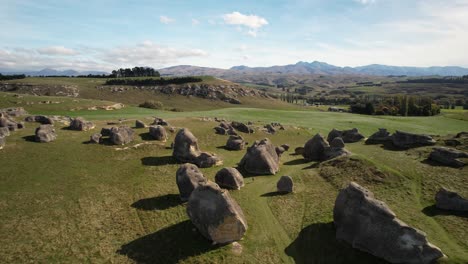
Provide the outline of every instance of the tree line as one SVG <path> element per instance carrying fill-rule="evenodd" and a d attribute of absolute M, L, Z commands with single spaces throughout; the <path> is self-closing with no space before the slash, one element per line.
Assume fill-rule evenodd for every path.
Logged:
<path fill-rule="evenodd" d="M 399 95 L 395 96 L 365 96 L 350 105 L 351 112 L 361 114 L 374 115 L 413 116 L 432 116 L 440 113 L 440 106 L 436 104 L 432 98 L 427 96 L 416 96 Z"/>
<path fill-rule="evenodd" d="M 6 75 L 2 75 L 0 72 L 0 81 L 3 80 L 7 80 L 22 79 L 26 78 L 25 74 L 20 74 Z"/>
<path fill-rule="evenodd" d="M 182 84 L 194 82 L 202 82 L 202 78 L 190 77 L 173 77 L 175 78 L 166 79 L 162 78 L 158 79 L 110 79 L 105 82 L 105 85 L 121 85 L 142 86 L 165 85 L 172 84 Z"/>
<path fill-rule="evenodd" d="M 111 77 L 119 78 L 122 77 L 160 77 L 160 73 L 154 69 L 149 67 L 136 67 L 132 68 L 121 68 L 117 70 L 113 70 L 111 74 Z"/>

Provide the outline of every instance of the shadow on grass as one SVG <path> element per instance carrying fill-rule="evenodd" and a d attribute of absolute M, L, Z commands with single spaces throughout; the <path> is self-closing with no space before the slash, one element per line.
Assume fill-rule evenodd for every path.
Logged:
<path fill-rule="evenodd" d="M 428 158 L 427 158 L 422 161 L 421 162 L 421 163 L 432 166 L 436 167 L 440 167 L 455 168 L 456 170 L 456 167 L 452 167 L 441 163 L 436 161 L 434 161 Z"/>
<path fill-rule="evenodd" d="M 165 156 L 163 157 L 145 157 L 141 159 L 142 165 L 149 166 L 160 166 L 167 165 L 178 164 L 177 160 L 176 160 L 171 156 Z"/>
<path fill-rule="evenodd" d="M 296 263 L 370 263 L 374 264 L 381 263 L 388 263 L 383 260 L 366 253 L 353 248 L 345 242 L 336 240 L 335 235 L 335 228 L 332 221 L 328 223 L 320 223 L 312 224 L 302 229 L 297 238 L 285 249 L 285 253 L 293 258 Z"/>
<path fill-rule="evenodd" d="M 311 169 L 318 168 L 320 166 L 321 162 L 314 162 L 309 166 L 305 167 L 301 170 Z"/>
<path fill-rule="evenodd" d="M 426 215 L 431 217 L 439 215 L 449 215 L 461 217 L 466 218 L 468 218 L 468 212 L 457 211 L 440 209 L 435 206 L 436 205 L 432 205 L 424 208 L 423 208 L 422 212 Z"/>
<path fill-rule="evenodd" d="M 139 238 L 121 246 L 117 253 L 128 257 L 137 263 L 177 263 L 192 256 L 196 256 L 215 249 L 219 247 L 215 246 L 212 246 L 208 240 L 204 238 L 201 234 L 193 230 L 194 228 L 193 224 L 188 220 L 157 231 L 151 234 Z"/>
<path fill-rule="evenodd" d="M 295 165 L 299 165 L 304 164 L 309 162 L 305 160 L 306 159 L 300 158 L 298 159 L 297 159 L 283 163 L 285 165 L 291 165 L 289 166 Z"/>
<path fill-rule="evenodd" d="M 36 135 L 31 135 L 22 137 L 25 141 L 30 142 L 39 143 L 41 142 L 36 141 L 35 136 Z"/>
<path fill-rule="evenodd" d="M 255 174 L 247 172 L 244 168 L 238 166 L 236 167 L 235 167 L 241 174 L 244 178 L 261 177 L 268 176 L 272 176 L 272 174 Z"/>
<path fill-rule="evenodd" d="M 147 141 L 151 141 L 155 140 L 150 134 L 149 132 L 144 132 L 146 133 L 140 133 L 139 135 L 142 140 Z"/>
<path fill-rule="evenodd" d="M 262 194 L 261 197 L 269 197 L 280 196 L 290 194 L 286 192 L 280 192 L 276 191 L 274 192 L 270 192 Z"/>
<path fill-rule="evenodd" d="M 168 194 L 162 196 L 149 198 L 141 199 L 135 202 L 131 205 L 134 208 L 141 210 L 163 210 L 167 209 L 183 204 L 181 200 L 179 195 L 173 194 Z"/>

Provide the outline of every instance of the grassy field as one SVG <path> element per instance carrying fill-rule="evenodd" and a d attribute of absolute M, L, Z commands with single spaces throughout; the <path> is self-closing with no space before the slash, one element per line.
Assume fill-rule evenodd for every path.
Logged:
<path fill-rule="evenodd" d="M 403 221 L 426 232 L 430 241 L 441 248 L 448 257 L 445 263 L 468 263 L 468 219 L 466 215 L 454 215 L 434 209 L 433 195 L 441 185 L 449 187 L 468 198 L 467 168 L 456 169 L 434 165 L 426 161 L 430 146 L 406 151 L 396 151 L 360 143 L 347 144 L 347 148 L 354 153 L 351 159 L 330 162 L 322 164 L 308 163 L 287 151 L 281 158 L 281 171 L 275 176 L 246 177 L 246 186 L 239 191 L 230 192 L 245 212 L 249 228 L 241 243 L 243 254 L 237 255 L 230 246 L 213 246 L 196 231 L 186 215 L 185 205 L 180 202 L 174 175 L 179 165 L 171 156 L 171 151 L 168 147 L 175 137 L 173 133 L 167 143 L 148 140 L 147 129 L 136 129 L 137 137 L 127 150 L 114 146 L 85 144 L 92 132 L 67 131 L 57 124 L 58 140 L 52 143 L 42 144 L 29 141 L 37 124 L 28 123 L 26 129 L 12 133 L 4 149 L 0 151 L 0 245 L 0 263 L 11 263 L 233 263 L 381 263 L 382 261 L 336 240 L 332 219 L 332 208 L 338 191 L 352 179 L 374 192 L 377 198 L 386 202 Z M 66 98 L 32 97 L 36 100 L 64 101 L 58 104 L 41 104 L 23 105 L 31 113 L 83 116 L 96 122 L 98 131 L 109 121 L 125 118 L 124 123 L 133 126 L 135 117 L 150 123 L 152 115 L 167 118 L 174 127 L 187 127 L 198 137 L 200 146 L 204 150 L 216 153 L 224 159 L 224 166 L 236 166 L 246 151 L 228 151 L 223 148 L 228 137 L 214 134 L 215 121 L 202 121 L 199 117 L 216 117 L 242 121 L 253 121 L 258 130 L 255 134 L 243 135 L 248 142 L 268 137 L 276 144 L 289 143 L 292 149 L 302 145 L 317 132 L 325 134 L 334 127 L 342 129 L 356 127 L 367 137 L 380 127 L 439 135 L 453 134 L 467 129 L 468 121 L 456 117 L 467 113 L 445 112 L 437 117 L 378 117 L 304 110 L 270 110 L 254 108 L 230 108 L 204 111 L 184 112 L 158 111 L 129 106 L 116 111 L 88 110 L 73 111 L 69 109 L 113 102 Z M 273 196 L 277 181 L 281 175 L 291 175 L 295 182 L 295 193 L 283 196 Z M 267 134 L 259 129 L 268 122 L 281 122 L 287 129 L 275 135 Z M 30 97 L 17 98 L 3 92 L 0 97 L 0 107 L 15 106 L 14 100 L 32 101 Z M 201 170 L 211 181 L 219 167 Z M 139 143 L 146 143 L 138 148 L 130 147 Z"/>

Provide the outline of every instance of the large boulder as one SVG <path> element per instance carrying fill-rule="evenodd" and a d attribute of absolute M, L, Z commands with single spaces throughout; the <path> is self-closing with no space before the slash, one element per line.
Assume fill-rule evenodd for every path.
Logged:
<path fill-rule="evenodd" d="M 140 120 L 136 120 L 135 123 L 135 128 L 145 128 L 147 127 L 145 123 L 144 122 Z"/>
<path fill-rule="evenodd" d="M 134 140 L 134 135 L 135 133 L 130 127 L 126 126 L 121 126 L 119 127 L 112 127 L 110 130 L 109 138 L 111 143 L 115 144 L 116 145 L 124 145 Z"/>
<path fill-rule="evenodd" d="M 9 131 L 15 131 L 21 128 L 22 128 L 21 124 L 12 119 L 11 119 L 5 115 L 5 116 L 0 117 L 0 128 L 3 127 L 8 128 Z"/>
<path fill-rule="evenodd" d="M 467 160 L 460 160 L 463 159 L 467 159 L 468 157 L 468 153 L 454 149 L 445 147 L 435 147 L 430 154 L 429 157 L 430 160 L 436 161 L 440 163 L 448 166 L 457 167 L 462 167 L 466 165 Z"/>
<path fill-rule="evenodd" d="M 111 133 L 111 129 L 113 128 L 102 128 L 100 132 L 100 133 L 102 136 L 106 136 L 106 137 L 110 136 Z"/>
<path fill-rule="evenodd" d="M 54 120 L 52 118 L 42 115 L 37 115 L 35 116 L 29 116 L 24 119 L 24 121 L 29 122 L 37 122 L 43 124 L 49 124 L 53 125 L 54 124 Z"/>
<path fill-rule="evenodd" d="M 221 165 L 222 161 L 219 157 L 214 154 L 203 152 L 199 149 L 198 142 L 197 138 L 186 128 L 184 128 L 179 130 L 175 137 L 173 151 L 173 157 L 180 162 L 197 164 L 196 165 L 201 168 L 210 167 L 216 165 Z"/>
<path fill-rule="evenodd" d="M 161 118 L 156 117 L 151 125 L 157 126 L 158 125 L 165 126 L 169 126 L 169 123 L 163 119 Z"/>
<path fill-rule="evenodd" d="M 434 145 L 436 142 L 433 138 L 427 135 L 417 134 L 407 133 L 409 132 L 396 131 L 392 136 L 392 142 L 394 146 L 400 148 L 404 149 L 413 147 Z"/>
<path fill-rule="evenodd" d="M 206 183 L 202 183 L 192 192 L 187 205 L 187 213 L 192 222 L 203 236 L 217 244 L 223 244 L 241 240 L 247 229 L 247 223 L 242 210 L 235 200 L 231 197 L 228 191 L 222 189 L 216 184 L 211 181 Z"/>
<path fill-rule="evenodd" d="M 385 203 L 374 198 L 373 193 L 352 181 L 348 186 L 340 191 L 336 200 L 333 212 L 334 223 L 336 228 L 336 239 L 348 242 L 353 247 L 369 253 L 392 263 L 432 263 L 437 259 L 444 256 L 440 249 L 428 242 L 424 233 L 414 228 L 409 226 L 397 218 L 395 214 Z"/>
<path fill-rule="evenodd" d="M 239 163 L 239 167 L 242 168 L 249 173 L 260 175 L 276 174 L 279 170 L 279 157 L 276 151 L 274 146 L 269 139 L 264 139 L 260 141 L 255 141 L 252 146 L 248 147 L 247 152 Z"/>
<path fill-rule="evenodd" d="M 89 142 L 91 143 L 98 144 L 100 143 L 102 138 L 102 134 L 98 133 L 94 133 L 96 134 L 92 134 L 90 137 L 90 141 Z"/>
<path fill-rule="evenodd" d="M 150 126 L 149 129 L 149 133 L 154 139 L 165 142 L 167 139 L 168 138 L 166 130 L 163 126 L 159 125 L 155 126 Z"/>
<path fill-rule="evenodd" d="M 92 129 L 96 127 L 95 126 L 94 123 L 85 120 L 81 117 L 77 117 L 77 118 L 72 119 L 70 123 L 69 129 L 74 130 L 83 131 L 87 131 Z"/>
<path fill-rule="evenodd" d="M 56 140 L 57 136 L 57 135 L 53 126 L 49 124 L 50 125 L 40 125 L 35 131 L 35 139 L 37 142 L 46 143 Z"/>
<path fill-rule="evenodd" d="M 384 128 L 379 128 L 379 130 L 370 136 L 365 142 L 367 144 L 384 144 L 392 141 L 392 138 L 389 132 Z"/>
<path fill-rule="evenodd" d="M 187 201 L 193 191 L 199 184 L 207 181 L 203 174 L 196 165 L 188 163 L 182 164 L 179 168 L 176 173 L 176 182 L 179 190 L 181 201 Z"/>
<path fill-rule="evenodd" d="M 269 134 L 274 134 L 276 133 L 276 129 L 270 124 L 268 124 L 264 126 Z"/>
<path fill-rule="evenodd" d="M 345 143 L 352 143 L 357 142 L 363 139 L 365 137 L 361 134 L 360 134 L 357 128 L 355 128 L 348 130 L 344 130 L 342 131 L 334 129 L 328 134 L 327 141 L 330 142 L 335 138 L 337 137 L 341 137 Z"/>
<path fill-rule="evenodd" d="M 280 193 L 289 193 L 293 192 L 294 185 L 293 182 L 292 178 L 289 176 L 282 176 L 277 183 L 277 191 Z"/>
<path fill-rule="evenodd" d="M 335 137 L 330 144 L 330 147 L 325 148 L 323 154 L 323 159 L 326 160 L 332 159 L 338 157 L 352 155 L 350 154 L 352 153 L 345 149 L 345 145 L 343 141 L 340 137 Z"/>
<path fill-rule="evenodd" d="M 214 127 L 215 133 L 221 135 L 226 135 L 227 133 L 226 129 L 222 127 L 218 126 L 219 127 Z"/>
<path fill-rule="evenodd" d="M 321 134 L 318 133 L 311 139 L 305 143 L 304 148 L 303 156 L 305 160 L 310 161 L 322 161 L 326 159 L 325 154 L 324 156 L 325 149 L 329 148 L 330 147 L 328 142 L 323 138 Z"/>
<path fill-rule="evenodd" d="M 226 143 L 226 144 L 225 148 L 229 150 L 242 150 L 246 144 L 242 136 L 238 135 L 234 135 L 230 136 Z"/>
<path fill-rule="evenodd" d="M 231 126 L 237 130 L 244 133 L 254 133 L 254 130 L 250 127 L 243 123 L 234 121 L 232 123 L 231 121 Z"/>
<path fill-rule="evenodd" d="M 444 188 L 441 188 L 436 194 L 435 198 L 436 202 L 436 207 L 440 209 L 448 210 L 461 211 L 468 212 L 468 200 L 464 198 L 455 192 L 450 191 Z"/>
<path fill-rule="evenodd" d="M 3 137 L 10 136 L 10 129 L 9 131 L 8 127 L 0 127 L 0 137 Z"/>
<path fill-rule="evenodd" d="M 8 116 L 15 117 L 17 117 L 28 114 L 23 107 L 8 107 L 10 108 L 6 108 L 0 109 L 0 114 L 4 114 Z"/>
<path fill-rule="evenodd" d="M 236 169 L 231 167 L 227 167 L 229 168 L 224 168 L 218 171 L 215 176 L 215 181 L 219 186 L 224 188 L 238 190 L 242 187 L 244 186 L 244 181 L 243 177 L 240 172 Z"/>

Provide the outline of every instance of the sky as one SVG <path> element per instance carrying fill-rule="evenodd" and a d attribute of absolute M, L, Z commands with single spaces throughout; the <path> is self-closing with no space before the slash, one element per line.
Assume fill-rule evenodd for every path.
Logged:
<path fill-rule="evenodd" d="M 109 0 L 62 0 L 58 1 L 42 0 L 0 0 L 0 70 L 6 71 L 25 70 L 39 70 L 43 68 L 110 71 L 122 67 L 145 66 L 160 68 L 178 65 L 193 65 L 209 67 L 228 68 L 238 65 L 246 65 L 251 67 L 293 64 L 299 61 L 320 61 L 339 66 L 359 66 L 371 64 L 381 64 L 403 66 L 457 66 L 468 67 L 468 0 L 292 0 L 288 1 L 276 0 L 198 0 L 170 0 L 166 1 L 152 0 L 127 1 Z"/>

